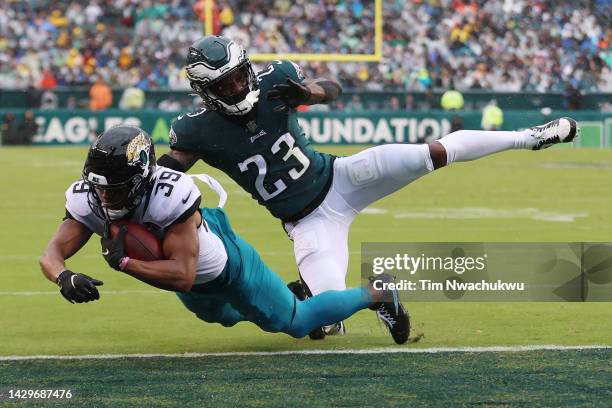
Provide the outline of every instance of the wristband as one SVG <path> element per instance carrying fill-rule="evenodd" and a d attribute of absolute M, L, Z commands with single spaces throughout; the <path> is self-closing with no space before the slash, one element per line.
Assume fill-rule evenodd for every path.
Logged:
<path fill-rule="evenodd" d="M 66 269 L 67 270 L 62 271 L 57 277 L 55 281 L 55 282 L 58 286 L 60 285 L 61 277 L 66 273 L 72 273 L 71 271 Z"/>
<path fill-rule="evenodd" d="M 123 272 L 126 267 L 128 262 L 129 262 L 130 258 L 126 256 L 124 257 L 123 257 L 119 264 L 119 269 Z"/>

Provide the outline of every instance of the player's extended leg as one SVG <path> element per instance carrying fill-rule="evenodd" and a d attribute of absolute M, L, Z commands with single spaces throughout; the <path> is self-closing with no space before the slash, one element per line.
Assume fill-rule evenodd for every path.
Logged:
<path fill-rule="evenodd" d="M 358 213 L 372 203 L 398 190 L 434 169 L 455 162 L 472 160 L 498 152 L 514 149 L 526 149 L 539 150 L 557 143 L 571 141 L 578 132 L 576 122 L 569 118 L 561 118 L 543 125 L 520 131 L 479 131 L 465 130 L 454 132 L 428 145 L 391 144 L 370 148 L 354 155 L 337 159 L 334 168 L 334 178 L 332 189 L 340 194 L 343 199 Z"/>
<path fill-rule="evenodd" d="M 348 232 L 355 215 L 372 203 L 400 189 L 433 170 L 456 161 L 472 160 L 501 151 L 512 149 L 542 149 L 555 143 L 571 141 L 577 133 L 576 121 L 568 118 L 562 118 L 541 126 L 517 132 L 495 131 L 458 131 L 428 145 L 392 144 L 373 147 L 351 156 L 336 159 L 334 166 L 334 179 L 331 189 L 320 207 L 311 214 L 298 222 L 285 224 L 285 228 L 294 242 L 294 251 L 302 279 L 314 295 L 327 290 L 344 288 L 348 262 Z"/>
<path fill-rule="evenodd" d="M 228 291 L 230 301 L 235 309 L 239 311 L 248 320 L 256 324 L 265 331 L 274 332 L 283 332 L 297 338 L 303 337 L 316 328 L 343 320 L 359 310 L 369 307 L 372 303 L 372 298 L 367 288 L 361 288 L 338 291 L 329 291 L 304 301 L 299 301 L 287 287 L 284 281 L 264 264 L 255 250 L 246 242 L 238 238 L 243 265 L 242 271 L 238 278 L 232 283 Z"/>
<path fill-rule="evenodd" d="M 217 293 L 204 293 L 187 292 L 189 293 L 179 292 L 175 293 L 187 309 L 194 313 L 201 320 L 211 323 L 218 323 L 226 327 L 230 327 L 241 321 L 248 320 L 227 301 L 227 295 L 224 290 Z"/>
<path fill-rule="evenodd" d="M 446 165 L 455 162 L 472 160 L 498 152 L 506 150 L 519 149 L 541 150 L 558 143 L 571 142 L 580 131 L 575 120 L 564 117 L 550 122 L 544 125 L 538 126 L 521 131 L 514 132 L 500 131 L 481 131 L 463 130 L 449 134 L 438 141 L 444 148 L 446 152 Z"/>
<path fill-rule="evenodd" d="M 335 207 L 323 203 L 311 214 L 297 222 L 283 224 L 294 245 L 294 251 L 295 257 L 302 281 L 306 283 L 310 295 L 316 295 L 327 290 L 342 290 L 346 288 L 345 278 L 349 260 L 348 245 L 348 236 L 350 225 L 356 213 L 342 200 L 334 200 Z M 335 194 L 331 192 L 327 194 Z"/>

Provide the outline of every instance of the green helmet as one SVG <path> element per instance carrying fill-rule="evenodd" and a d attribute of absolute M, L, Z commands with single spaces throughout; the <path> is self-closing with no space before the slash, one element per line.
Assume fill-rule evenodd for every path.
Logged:
<path fill-rule="evenodd" d="M 245 50 L 235 42 L 225 37 L 209 35 L 195 42 L 189 49 L 186 64 L 187 76 L 194 91 L 202 98 L 207 109 L 218 110 L 231 115 L 243 115 L 249 112 L 257 101 L 259 96 L 258 81 L 255 75 Z"/>

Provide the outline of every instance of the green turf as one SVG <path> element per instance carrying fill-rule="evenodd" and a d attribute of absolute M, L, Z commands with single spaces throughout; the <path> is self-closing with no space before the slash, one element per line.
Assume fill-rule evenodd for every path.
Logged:
<path fill-rule="evenodd" d="M 95 238 L 68 264 L 73 270 L 87 273 L 105 281 L 101 301 L 84 305 L 71 305 L 58 295 L 16 296 L 5 292 L 57 291 L 56 287 L 44 279 L 39 271 L 37 259 L 63 214 L 64 190 L 80 173 L 86 149 L 82 147 L 32 148 L 0 148 L 2 199 L 0 203 L 0 311 L 0 355 L 155 352 L 265 350 L 308 348 L 360 348 L 390 345 L 390 340 L 370 312 L 362 312 L 348 320 L 349 336 L 318 342 L 292 339 L 285 335 L 263 333 L 248 322 L 231 329 L 202 323 L 185 310 L 172 293 L 113 294 L 105 295 L 104 291 L 150 290 L 145 284 L 109 269 L 99 254 L 99 243 Z M 350 241 L 351 259 L 348 281 L 352 286 L 359 283 L 359 246 L 364 241 L 612 241 L 612 218 L 608 209 L 611 201 L 612 150 L 551 150 L 541 152 L 508 152 L 470 163 L 457 164 L 427 176 L 394 195 L 374 204 L 375 208 L 390 210 L 385 214 L 359 215 L 352 228 Z M 612 344 L 612 309 L 605 303 L 414 303 L 409 305 L 416 330 L 426 335 L 415 347 L 515 344 Z M 196 170 L 209 172 L 220 180 L 229 192 L 228 212 L 236 230 L 258 249 L 266 262 L 286 280 L 295 279 L 296 273 L 291 244 L 278 223 L 226 177 L 199 164 Z M 569 223 L 526 218 L 437 219 L 394 218 L 394 214 L 404 211 L 423 211 L 433 208 L 461 209 L 479 207 L 507 210 L 534 208 L 544 212 L 581 215 Z M 344 155 L 359 151 L 357 147 L 325 148 Z M 206 204 L 216 204 L 216 195 L 202 186 Z"/>
<path fill-rule="evenodd" d="M 71 388 L 75 406 L 207 406 L 323 406 L 381 405 L 386 406 L 556 406 L 560 405 L 605 406 L 611 399 L 611 350 L 587 351 L 496 353 L 237 357 L 182 359 L 0 362 L 0 395 L 11 388 Z M 72 269 L 105 280 L 101 301 L 83 305 L 69 305 L 57 292 L 57 288 L 42 277 L 36 261 L 63 214 L 63 191 L 80 174 L 86 148 L 4 148 L 0 148 L 0 328 L 0 355 L 131 353 L 164 353 L 384 347 L 393 343 L 369 311 L 361 312 L 347 321 L 349 335 L 318 342 L 262 332 L 249 322 L 230 329 L 202 323 L 185 310 L 172 293 L 161 293 L 107 267 L 99 253 L 99 244 L 95 238 L 68 264 Z M 612 219 L 610 215 L 612 163 L 612 150 L 550 150 L 541 152 L 511 152 L 441 170 L 418 181 L 402 191 L 372 206 L 387 212 L 360 215 L 353 224 L 350 241 L 351 260 L 348 281 L 351 286 L 359 283 L 359 250 L 361 241 L 612 241 Z M 424 335 L 419 342 L 405 347 L 473 346 L 528 344 L 561 344 L 565 345 L 612 344 L 612 310 L 609 303 L 408 303 L 413 319 L 413 332 Z M 275 220 L 226 177 L 199 164 L 197 170 L 210 172 L 223 183 L 230 195 L 227 209 L 235 229 L 260 251 L 265 261 L 286 280 L 296 279 L 296 272 L 291 244 Z M 466 208 L 483 208 L 499 214 L 491 218 L 461 219 Z M 420 213 L 440 208 L 453 218 L 415 218 L 414 213 Z M 531 217 L 532 211 L 560 216 L 567 222 Z M 358 151 L 359 147 L 324 148 L 343 155 Z M 216 204 L 216 196 L 203 187 L 206 204 Z M 18 295 L 14 292 L 45 292 L 34 296 Z M 148 291 L 127 295 L 108 291 Z M 396 218 L 407 212 L 414 214 L 408 218 Z"/>
<path fill-rule="evenodd" d="M 9 389 L 70 389 L 73 395 L 71 402 L 76 406 L 116 407 L 121 406 L 206 406 L 225 407 L 248 406 L 271 407 L 294 406 L 383 406 L 387 407 L 428 406 L 589 406 L 609 406 L 612 396 L 610 385 L 612 378 L 612 350 L 584 350 L 580 351 L 542 351 L 499 353 L 383 354 L 357 355 L 303 355 L 228 357 L 56 361 L 0 362 L 0 402 L 8 400 Z M 37 404 L 64 406 L 67 400 L 37 400 Z M 16 406 L 32 406 L 29 400 Z"/>

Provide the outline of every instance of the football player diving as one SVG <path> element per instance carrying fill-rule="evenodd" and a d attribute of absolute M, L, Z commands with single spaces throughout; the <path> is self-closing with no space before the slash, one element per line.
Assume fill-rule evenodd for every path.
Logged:
<path fill-rule="evenodd" d="M 452 163 L 473 160 L 498 152 L 513 149 L 541 150 L 555 144 L 571 142 L 578 132 L 576 121 L 570 118 L 560 118 L 546 124 L 519 131 L 483 131 L 461 130 L 426 144 L 388 144 L 369 148 L 351 156 L 341 157 L 319 152 L 312 147 L 298 124 L 296 108 L 300 105 L 327 103 L 338 98 L 342 91 L 338 83 L 329 79 L 306 80 L 297 64 L 287 61 L 275 61 L 256 74 L 244 49 L 230 39 L 220 36 L 207 36 L 194 43 L 188 50 L 186 70 L 192 89 L 203 99 L 204 109 L 181 116 L 172 126 L 169 137 L 170 151 L 160 157 L 159 164 L 178 171 L 187 171 L 200 159 L 227 174 L 282 223 L 287 234 L 294 244 L 294 252 L 301 279 L 308 294 L 316 295 L 328 290 L 344 290 L 348 264 L 348 233 L 355 216 L 371 204 L 435 170 Z M 326 333 L 344 333 L 342 322 L 312 333 L 312 338 L 321 338 Z"/>
<path fill-rule="evenodd" d="M 190 176 L 157 165 L 151 138 L 140 127 L 118 126 L 105 131 L 90 147 L 81 178 L 66 190 L 66 213 L 63 221 L 48 244 L 40 262 L 43 273 L 49 280 L 58 284 L 62 295 L 73 304 L 97 300 L 100 296 L 97 287 L 104 283 L 81 273 L 75 273 L 66 268 L 66 260 L 78 252 L 94 233 L 101 236 L 102 253 L 109 266 L 158 288 L 174 291 L 185 306 L 201 320 L 230 327 L 241 321 L 251 321 L 265 331 L 286 333 L 297 338 L 303 337 L 318 327 L 340 321 L 365 308 L 378 309 L 396 344 L 407 342 L 410 327 L 407 315 L 394 289 L 387 284 L 395 280 L 389 275 L 378 275 L 366 287 L 337 291 L 327 291 L 301 302 L 280 278 L 265 265 L 254 248 L 234 233 L 222 208 L 200 208 L 201 194 Z M 110 223 L 117 220 L 131 220 L 146 227 L 161 240 L 165 260 L 142 261 L 128 257 L 124 248 L 125 224 L 113 238 L 109 237 Z"/>

